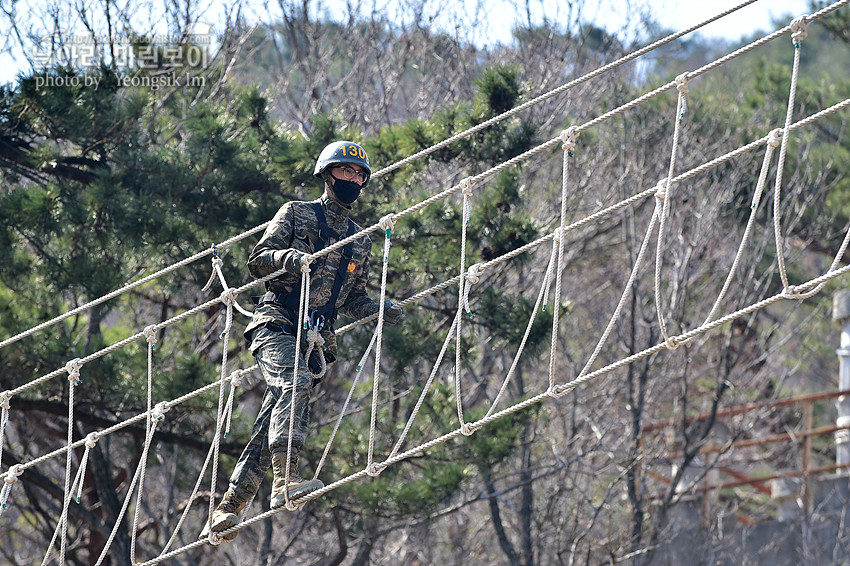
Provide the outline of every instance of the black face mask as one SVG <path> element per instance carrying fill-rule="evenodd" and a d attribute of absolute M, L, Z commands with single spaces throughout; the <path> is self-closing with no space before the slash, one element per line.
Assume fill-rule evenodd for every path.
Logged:
<path fill-rule="evenodd" d="M 352 181 L 343 180 L 331 175 L 333 182 L 331 189 L 332 191 L 339 201 L 347 205 L 351 204 L 359 197 L 362 186 Z"/>

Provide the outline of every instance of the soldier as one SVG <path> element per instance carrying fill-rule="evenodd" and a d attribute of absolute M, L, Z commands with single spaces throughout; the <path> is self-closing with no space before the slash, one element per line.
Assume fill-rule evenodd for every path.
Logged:
<path fill-rule="evenodd" d="M 252 430 L 252 435 L 231 475 L 229 488 L 212 516 L 210 529 L 214 532 L 224 531 L 237 523 L 239 514 L 254 497 L 270 465 L 274 474 L 271 509 L 284 505 L 287 497 L 294 499 L 324 486 L 320 480 L 302 480 L 297 468 L 299 453 L 303 450 L 309 419 L 309 402 L 312 390 L 324 374 L 326 364 L 335 361 L 337 352 L 333 326 L 339 312 L 357 319 L 377 313 L 379 305 L 365 294 L 370 262 L 371 240 L 366 235 L 318 259 L 310 265 L 309 324 L 312 347 L 302 339 L 294 399 L 295 413 L 287 478 L 287 462 L 296 340 L 303 258 L 361 230 L 350 217 L 351 206 L 369 180 L 371 171 L 367 154 L 359 144 L 339 140 L 324 147 L 317 161 L 313 174 L 324 182 L 324 195 L 312 202 L 288 202 L 280 208 L 250 255 L 248 265 L 250 275 L 260 278 L 284 268 L 286 273 L 266 282 L 267 293 L 255 299 L 256 307 L 245 334 L 267 384 L 261 407 Z M 391 325 L 399 323 L 402 309 L 388 301 L 385 307 L 385 322 Z M 226 540 L 236 538 L 234 532 Z"/>

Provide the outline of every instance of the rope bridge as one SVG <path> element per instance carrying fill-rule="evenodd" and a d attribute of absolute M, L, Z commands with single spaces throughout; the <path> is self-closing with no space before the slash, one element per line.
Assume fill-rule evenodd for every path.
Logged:
<path fill-rule="evenodd" d="M 286 510 L 293 510 L 350 482 L 380 475 L 386 468 L 457 437 L 468 436 L 496 420 L 552 398 L 559 398 L 585 383 L 651 355 L 676 348 L 727 323 L 782 301 L 805 299 L 817 294 L 830 281 L 848 273 L 850 266 L 839 267 L 850 241 L 849 229 L 829 269 L 810 281 L 792 285 L 787 275 L 780 210 L 786 152 L 791 134 L 850 106 L 850 98 L 796 122 L 792 121 L 802 45 L 809 24 L 849 4 L 850 0 L 840 0 L 815 13 L 798 18 L 789 25 L 585 123 L 571 126 L 554 138 L 394 214 L 306 258 L 302 270 L 300 322 L 305 322 L 304 304 L 309 293 L 309 264 L 367 233 L 378 232 L 384 234 L 378 314 L 339 328 L 338 335 L 377 320 L 372 338 L 357 364 L 351 387 L 313 477 L 319 476 L 370 356 L 374 359 L 367 466 L 295 501 L 287 499 L 286 506 L 251 517 L 228 530 L 179 548 L 172 549 L 209 467 L 213 494 L 217 481 L 220 441 L 229 431 L 236 389 L 257 369 L 256 365 L 228 372 L 228 353 L 234 310 L 250 316 L 236 301 L 241 294 L 284 273 L 283 269 L 238 288 L 227 285 L 218 252 L 267 228 L 265 223 L 1 342 L 0 349 L 162 276 L 212 255 L 213 274 L 204 291 L 218 281 L 224 290 L 217 297 L 57 369 L 12 390 L 0 392 L 0 459 L 14 398 L 25 391 L 62 376 L 69 380 L 67 444 L 52 452 L 10 467 L 0 475 L 0 516 L 14 501 L 14 488 L 22 472 L 65 455 L 64 506 L 42 565 L 55 558 L 64 565 L 67 547 L 68 509 L 72 498 L 80 499 L 90 451 L 101 438 L 144 421 L 145 433 L 142 457 L 130 484 L 118 518 L 96 564 L 102 564 L 136 493 L 130 558 L 134 564 L 153 565 L 204 544 L 220 544 L 222 537 Z M 382 385 L 381 366 L 384 308 L 393 229 L 399 219 L 458 195 L 462 198 L 461 251 L 457 275 L 397 303 L 404 308 L 437 293 L 457 289 L 457 311 L 422 392 L 390 453 L 383 457 L 375 454 L 377 402 Z M 561 304 L 565 241 L 569 233 L 651 198 L 656 205 L 623 292 L 606 327 L 581 372 L 568 382 L 557 381 L 559 309 L 553 308 L 547 388 L 518 403 L 502 407 L 502 398 L 515 372 L 541 306 Z M 674 336 L 669 332 L 661 292 L 664 276 L 663 252 L 676 186 L 735 158 L 764 148 L 764 156 L 752 198 L 749 219 L 721 290 L 701 325 Z M 689 81 L 790 32 L 794 50 L 785 123 L 762 137 L 688 171 L 676 175 L 681 125 L 687 114 Z M 572 186 L 572 160 L 581 133 L 673 89 L 678 93 L 668 174 L 656 184 L 574 222 L 567 223 L 567 197 Z M 472 313 L 470 298 L 483 273 L 550 245 L 551 249 L 531 316 L 500 389 L 484 416 L 473 422 L 465 421 L 461 372 L 463 313 Z M 147 455 L 158 426 L 171 408 L 203 394 L 218 390 L 216 429 L 194 489 L 170 539 L 155 558 L 140 562 L 136 555 L 137 530 L 145 483 Z M 466 266 L 467 226 L 475 191 L 499 172 L 558 149 L 563 153 L 560 218 L 559 226 L 536 240 L 486 262 Z M 75 391 L 86 364 L 142 339 L 147 342 L 147 411 L 75 441 L 73 437 Z M 219 380 L 175 399 L 153 403 L 154 355 L 158 332 L 220 304 L 226 307 Z M 777 171 L 773 189 L 773 227 L 782 292 L 724 316 L 717 316 L 750 238 L 777 148 Z M 592 369 L 621 314 L 630 289 L 644 267 L 653 235 L 656 239 L 654 279 L 656 316 L 663 340 L 656 345 L 597 369 Z M 404 444 L 453 340 L 455 344 L 454 388 L 458 422 L 453 431 L 403 451 Z M 671 35 L 373 174 L 379 177 L 643 55 L 756 1 L 749 0 L 696 26 Z M 72 457 L 73 449 L 85 449 L 75 472 Z M 296 345 L 300 349 L 303 323 L 297 325 Z M 215 499 L 211 496 L 208 513 L 212 514 Z"/>

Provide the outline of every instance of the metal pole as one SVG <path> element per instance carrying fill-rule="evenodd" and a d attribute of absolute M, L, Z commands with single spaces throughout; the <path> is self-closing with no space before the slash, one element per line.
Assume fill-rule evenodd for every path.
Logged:
<path fill-rule="evenodd" d="M 840 346 L 836 351 L 839 361 L 839 390 L 845 390 L 850 389 L 850 288 L 835 293 L 833 309 L 833 318 L 842 328 L 840 342 Z M 846 428 L 835 432 L 836 454 L 836 465 L 850 465 L 850 429 Z M 841 395 L 837 402 L 837 415 L 836 427 L 850 427 L 850 396 Z"/>

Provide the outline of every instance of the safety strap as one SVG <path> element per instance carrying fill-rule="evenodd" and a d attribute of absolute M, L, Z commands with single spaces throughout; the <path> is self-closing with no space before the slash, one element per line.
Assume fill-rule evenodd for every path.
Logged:
<path fill-rule="evenodd" d="M 335 322 L 337 315 L 336 301 L 349 272 L 349 264 L 353 254 L 354 240 L 343 247 L 330 298 L 325 305 L 314 310 L 309 313 L 309 327 L 321 330 Z M 287 308 L 294 321 L 299 310 L 300 286 L 300 280 L 289 293 L 278 293 L 270 291 L 265 294 L 259 302 L 264 303 L 273 302 Z M 324 249 L 332 237 L 337 241 L 344 239 L 329 226 L 321 202 L 312 202 L 311 204 L 318 221 L 320 242 L 314 253 Z M 356 233 L 356 226 L 352 220 L 348 218 L 348 231 L 344 237 L 348 237 Z"/>

